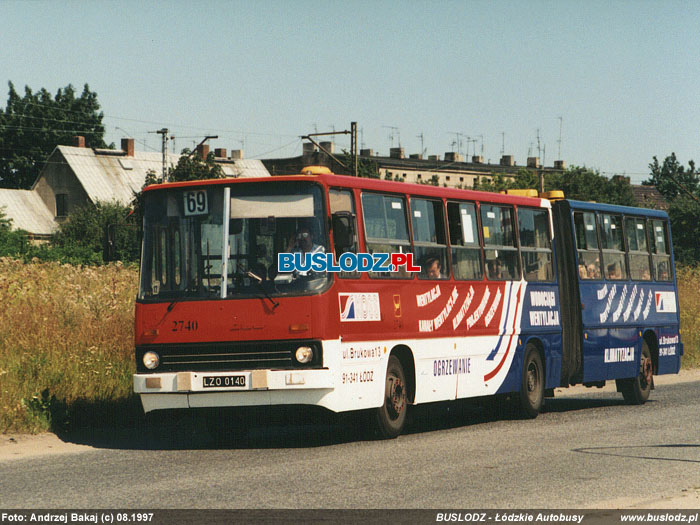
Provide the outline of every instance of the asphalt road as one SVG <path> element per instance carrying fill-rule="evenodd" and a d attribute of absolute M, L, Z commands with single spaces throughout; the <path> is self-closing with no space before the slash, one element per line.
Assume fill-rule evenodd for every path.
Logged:
<path fill-rule="evenodd" d="M 370 440 L 359 430 L 361 420 L 298 423 L 299 414 L 285 414 L 292 422 L 279 421 L 277 415 L 256 415 L 256 425 L 234 441 L 216 443 L 197 418 L 174 419 L 163 434 L 154 438 L 130 431 L 69 437 L 71 441 L 96 447 L 26 459 L 0 460 L 0 508 L 462 508 L 597 508 L 601 502 L 625 498 L 652 500 L 700 488 L 700 381 L 658 386 L 645 406 L 625 407 L 620 394 L 592 389 L 575 395 L 547 400 L 546 411 L 535 420 L 519 420 L 506 408 L 486 409 L 463 403 L 435 405 L 417 411 L 409 433 L 391 441 Z"/>

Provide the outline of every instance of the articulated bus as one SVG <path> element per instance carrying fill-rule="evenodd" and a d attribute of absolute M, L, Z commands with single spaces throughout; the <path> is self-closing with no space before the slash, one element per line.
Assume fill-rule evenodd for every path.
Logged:
<path fill-rule="evenodd" d="M 661 211 L 565 200 L 489 193 L 319 173 L 307 175 L 183 182 L 149 186 L 144 192 L 144 240 L 135 325 L 137 371 L 133 383 L 146 411 L 206 408 L 283 405 L 316 405 L 337 413 L 365 409 L 383 437 L 395 437 L 403 431 L 409 405 L 501 394 L 510 395 L 526 417 L 535 417 L 554 388 L 580 384 L 597 387 L 612 379 L 629 404 L 644 404 L 653 386 L 653 374 L 678 373 L 682 354 L 675 272 L 668 216 Z M 310 264 L 299 253 L 314 253 L 313 262 L 330 261 L 334 271 Z M 283 253 L 296 256 L 294 270 L 279 268 Z M 370 261 L 364 269 L 351 262 Z"/>

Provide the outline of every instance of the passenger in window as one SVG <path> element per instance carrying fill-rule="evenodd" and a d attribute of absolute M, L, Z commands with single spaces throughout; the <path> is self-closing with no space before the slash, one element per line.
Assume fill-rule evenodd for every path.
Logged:
<path fill-rule="evenodd" d="M 585 279 L 589 278 L 587 270 L 585 264 L 579 264 L 578 268 L 579 276 L 581 279 Z"/>
<path fill-rule="evenodd" d="M 435 256 L 428 256 L 425 260 L 422 270 L 427 279 L 440 279 L 444 278 L 442 271 L 441 262 L 439 258 Z"/>
<path fill-rule="evenodd" d="M 499 259 L 495 259 L 488 262 L 487 267 L 488 269 L 489 279 L 495 280 L 504 279 L 502 265 L 501 261 Z"/>
<path fill-rule="evenodd" d="M 648 268 L 644 268 L 642 272 L 641 280 L 643 280 L 647 281 L 651 279 L 650 274 L 650 272 Z"/>
<path fill-rule="evenodd" d="M 622 279 L 622 275 L 618 264 L 616 263 L 612 263 L 607 267 L 608 277 L 609 279 L 614 280 L 618 280 Z"/>
<path fill-rule="evenodd" d="M 596 279 L 594 280 L 600 279 L 600 272 L 597 264 L 592 263 L 587 266 L 587 278 L 590 279 Z"/>
<path fill-rule="evenodd" d="M 658 267 L 658 280 L 663 281 L 669 280 L 669 274 L 668 269 L 665 263 L 661 263 Z"/>

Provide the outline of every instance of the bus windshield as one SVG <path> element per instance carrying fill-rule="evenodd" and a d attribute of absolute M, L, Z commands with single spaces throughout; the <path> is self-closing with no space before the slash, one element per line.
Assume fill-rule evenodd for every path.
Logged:
<path fill-rule="evenodd" d="M 327 287 L 329 274 L 309 272 L 277 273 L 277 254 L 281 252 L 326 252 L 328 248 L 324 206 L 321 187 L 313 183 L 292 181 L 272 184 L 266 183 L 236 184 L 229 187 L 214 185 L 147 192 L 144 201 L 144 237 L 139 298 L 143 300 L 167 300 L 193 298 L 243 298 L 316 293 Z M 222 291 L 224 275 L 226 285 Z"/>

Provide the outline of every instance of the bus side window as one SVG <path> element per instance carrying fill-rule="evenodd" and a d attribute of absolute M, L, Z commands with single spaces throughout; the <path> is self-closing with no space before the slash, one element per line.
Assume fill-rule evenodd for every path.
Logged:
<path fill-rule="evenodd" d="M 627 268 L 623 241 L 622 224 L 622 218 L 620 215 L 602 214 L 600 226 L 601 244 L 603 255 L 603 267 L 605 278 L 609 280 L 618 280 L 627 279 Z"/>
<path fill-rule="evenodd" d="M 530 281 L 553 281 L 552 253 L 549 231 L 549 215 L 547 210 L 538 210 L 526 208 L 518 208 L 518 218 L 522 263 L 525 280 Z"/>
<path fill-rule="evenodd" d="M 481 249 L 479 241 L 476 209 L 474 203 L 466 203 L 448 202 L 447 207 L 451 251 L 452 269 L 454 278 L 458 280 L 481 280 L 483 276 L 483 269 Z"/>
<path fill-rule="evenodd" d="M 411 253 L 411 248 L 406 217 L 406 204 L 404 196 L 363 192 L 361 197 L 366 246 L 368 253 Z M 389 263 L 385 266 L 388 271 L 374 272 L 369 272 L 370 278 L 411 278 L 412 274 L 406 271 L 404 267 L 400 268 L 399 272 L 389 272 Z"/>
<path fill-rule="evenodd" d="M 342 232 L 338 230 L 343 227 L 344 221 L 333 221 L 334 229 L 333 233 L 334 241 L 333 251 L 335 255 L 336 263 L 343 252 L 358 253 L 357 224 L 353 194 L 351 190 L 333 189 L 329 189 L 329 200 L 331 216 L 337 213 L 343 213 L 353 223 L 355 235 L 353 237 L 351 247 L 338 245 L 340 237 L 346 237 L 349 232 L 345 231 Z M 342 278 L 355 278 L 360 276 L 360 272 L 341 272 L 337 275 Z"/>
<path fill-rule="evenodd" d="M 648 250 L 646 231 L 646 220 L 639 218 L 625 217 L 625 234 L 627 241 L 630 274 L 630 278 L 634 280 L 643 280 L 647 281 L 651 279 L 649 249 Z"/>
<path fill-rule="evenodd" d="M 661 220 L 650 220 L 652 230 L 650 236 L 652 251 L 652 256 L 655 280 L 660 281 L 668 281 L 672 280 L 671 267 L 671 262 L 668 241 L 667 225 L 665 221 Z"/>
<path fill-rule="evenodd" d="M 447 246 L 445 233 L 443 208 L 441 201 L 418 198 L 411 198 L 411 215 L 413 231 L 414 251 L 416 259 L 421 268 L 420 279 L 444 279 L 449 278 L 449 270 L 447 264 Z"/>
<path fill-rule="evenodd" d="M 518 252 L 515 235 L 513 219 L 514 219 L 513 208 L 509 207 L 484 204 L 480 205 L 485 258 L 487 270 L 487 278 L 491 280 L 514 280 L 520 278 L 520 272 Z"/>
<path fill-rule="evenodd" d="M 601 279 L 601 273 L 600 254 L 597 234 L 596 221 L 596 215 L 592 212 L 574 212 L 574 221 L 578 262 L 578 270 L 579 278 L 589 280 L 597 280 Z"/>

